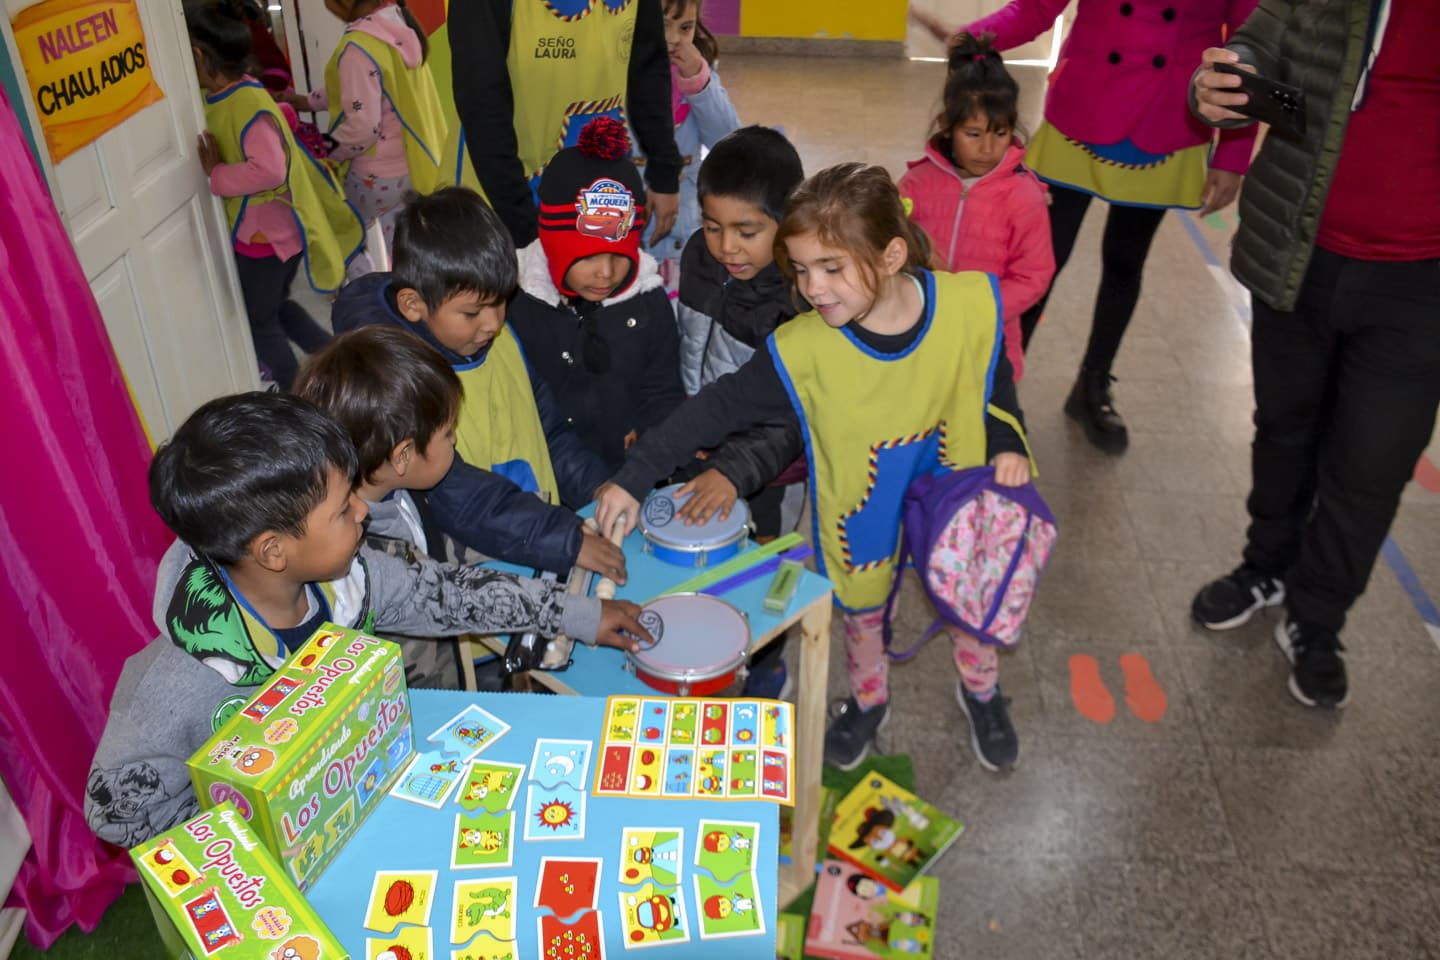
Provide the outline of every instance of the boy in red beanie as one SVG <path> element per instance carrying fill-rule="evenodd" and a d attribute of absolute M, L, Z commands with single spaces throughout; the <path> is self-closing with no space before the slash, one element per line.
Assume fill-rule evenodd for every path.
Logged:
<path fill-rule="evenodd" d="M 520 291 L 507 316 L 524 349 L 528 364 L 546 381 L 579 438 L 613 471 L 623 463 L 625 449 L 644 429 L 665 419 L 685 398 L 679 370 L 679 339 L 674 314 L 654 259 L 640 249 L 645 222 L 645 184 L 629 159 L 630 145 L 624 124 L 602 116 L 583 128 L 577 145 L 557 152 L 540 179 L 539 239 L 519 251 Z"/>

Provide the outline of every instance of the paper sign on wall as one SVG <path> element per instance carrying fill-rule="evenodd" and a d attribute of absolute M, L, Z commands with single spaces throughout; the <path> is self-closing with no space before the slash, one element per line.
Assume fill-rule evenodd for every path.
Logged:
<path fill-rule="evenodd" d="M 22 10 L 12 21 L 17 46 L 51 158 L 57 163 L 164 96 L 154 80 L 136 0 L 47 0 Z"/>

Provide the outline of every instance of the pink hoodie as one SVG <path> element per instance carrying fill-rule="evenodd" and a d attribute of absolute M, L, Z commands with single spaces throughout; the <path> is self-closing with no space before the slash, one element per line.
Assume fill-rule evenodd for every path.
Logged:
<path fill-rule="evenodd" d="M 329 134 L 339 144 L 330 152 L 330 158 L 338 162 L 352 161 L 351 169 L 357 176 L 400 177 L 408 173 L 401 126 L 391 101 L 383 95 L 382 78 L 374 72 L 374 63 L 359 47 L 351 46 L 342 52 L 338 65 L 341 100 L 345 113 L 344 121 Z M 391 44 L 397 48 L 407 68 L 413 69 L 423 64 L 420 39 L 406 22 L 400 8 L 393 3 L 346 25 L 346 32 L 362 32 Z M 308 94 L 311 110 L 328 110 L 328 92 L 322 88 Z M 374 146 L 374 153 L 367 153 Z"/>
<path fill-rule="evenodd" d="M 1026 148 L 1014 141 L 999 165 L 966 188 L 959 172 L 933 140 L 927 146 L 924 158 L 909 162 L 907 171 L 897 182 L 901 193 L 913 201 L 912 219 L 926 231 L 932 241 L 937 267 L 949 271 L 983 271 L 997 275 L 1001 292 L 1006 348 L 1017 381 L 1024 373 L 1019 316 L 1042 298 L 1055 273 L 1046 190 L 1040 180 L 1022 164 Z"/>

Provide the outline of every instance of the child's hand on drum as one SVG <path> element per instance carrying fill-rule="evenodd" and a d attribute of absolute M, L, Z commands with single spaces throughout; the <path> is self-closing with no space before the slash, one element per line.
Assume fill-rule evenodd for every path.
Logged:
<path fill-rule="evenodd" d="M 624 489 L 608 481 L 600 487 L 596 495 L 595 521 L 597 529 L 603 533 L 611 532 L 617 519 L 623 514 L 625 519 L 623 530 L 625 537 L 634 530 L 638 522 L 640 510 L 640 503 Z"/>
<path fill-rule="evenodd" d="M 738 498 L 738 491 L 734 484 L 717 469 L 712 468 L 700 474 L 676 492 L 676 499 L 689 495 L 689 499 L 678 512 L 688 525 L 704 524 L 715 514 L 722 520 L 728 517 Z"/>
<path fill-rule="evenodd" d="M 586 527 L 582 539 L 582 544 L 576 560 L 576 565 L 583 569 L 591 571 L 622 585 L 627 581 L 626 562 L 621 548 Z"/>
<path fill-rule="evenodd" d="M 601 600 L 601 621 L 596 640 L 599 645 L 613 647 L 628 651 L 638 650 L 641 643 L 648 644 L 653 642 L 651 635 L 637 620 L 642 609 L 637 605 L 627 601 Z"/>
<path fill-rule="evenodd" d="M 995 469 L 995 482 L 1001 486 L 1014 487 L 1024 485 L 1030 478 L 1030 464 L 1028 458 L 1016 453 L 1007 452 L 997 454 L 992 458 L 991 463 Z"/>

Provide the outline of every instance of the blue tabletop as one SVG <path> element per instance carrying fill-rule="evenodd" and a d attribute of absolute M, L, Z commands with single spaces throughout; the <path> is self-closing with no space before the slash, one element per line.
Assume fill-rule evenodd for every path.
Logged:
<path fill-rule="evenodd" d="M 364 929 L 366 912 L 376 871 L 438 871 L 429 923 L 433 932 L 434 960 L 467 955 L 450 942 L 454 882 L 505 876 L 518 878 L 513 957 L 541 957 L 538 918 L 543 911 L 533 908 L 542 857 L 601 858 L 598 904 L 607 958 L 621 957 L 626 929 L 621 918 L 621 893 L 636 891 L 620 884 L 621 835 L 625 826 L 683 829 L 682 870 L 677 892 L 690 928 L 689 942 L 655 945 L 641 956 L 700 958 L 772 958 L 776 928 L 778 809 L 773 803 L 745 801 L 649 800 L 589 796 L 594 766 L 585 788 L 584 839 L 537 842 L 521 840 L 526 802 L 523 786 L 514 805 L 516 842 L 511 866 L 451 871 L 449 851 L 457 813 L 463 812 L 452 796 L 441 809 L 433 809 L 386 795 L 306 896 L 319 914 L 355 960 L 366 958 L 366 939 L 387 939 L 387 935 Z M 410 692 L 417 751 L 431 749 L 425 738 L 470 703 L 481 706 L 512 727 L 478 756 L 482 760 L 525 764 L 528 771 L 537 738 L 587 740 L 597 746 L 604 722 L 606 700 L 595 698 L 419 690 Z M 694 864 L 701 819 L 760 824 L 753 862 L 764 934 L 707 940 L 701 937 L 695 877 L 707 878 Z M 480 932 L 472 944 L 471 957 L 504 956 L 506 946 Z"/>
<path fill-rule="evenodd" d="M 574 664 L 568 669 L 551 675 L 579 695 L 596 697 L 649 694 L 656 692 L 627 669 L 626 654 L 613 648 L 589 648 L 577 643 L 573 655 Z M 753 642 L 776 634 L 795 620 L 800 612 L 817 600 L 828 595 L 833 588 L 827 579 L 807 569 L 802 576 L 795 594 L 785 611 L 778 614 L 765 611 L 763 603 L 773 575 L 762 576 L 719 597 L 739 609 L 748 621 Z M 627 563 L 628 582 L 618 587 L 616 597 L 642 605 L 675 586 L 705 571 L 664 562 L 644 550 L 644 538 L 637 529 L 621 544 Z M 493 562 L 485 565 L 529 576 L 534 572 L 508 564 Z M 584 517 L 594 512 L 592 505 L 579 512 Z M 746 542 L 747 550 L 754 547 L 753 542 Z"/>

